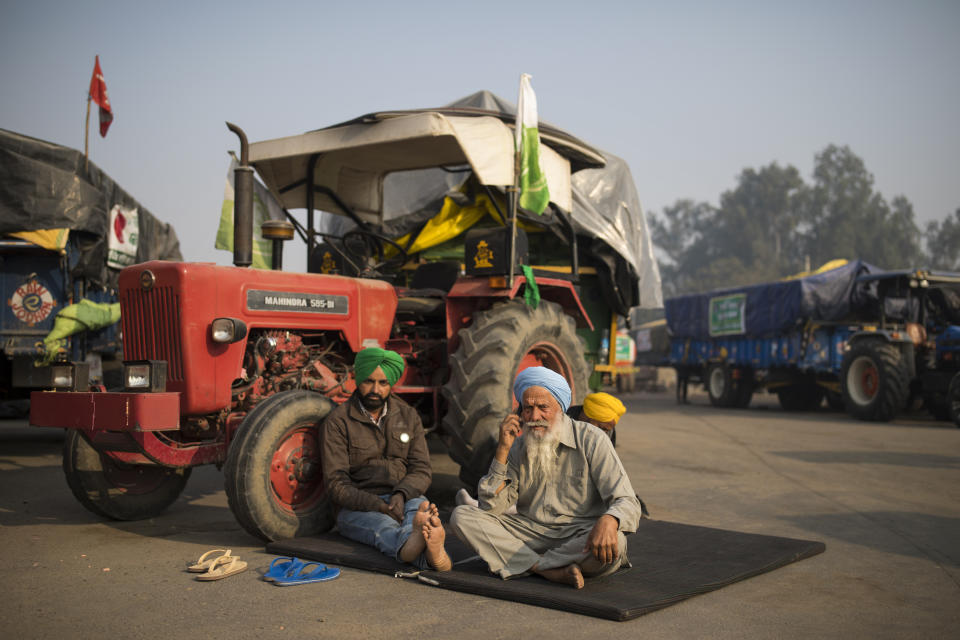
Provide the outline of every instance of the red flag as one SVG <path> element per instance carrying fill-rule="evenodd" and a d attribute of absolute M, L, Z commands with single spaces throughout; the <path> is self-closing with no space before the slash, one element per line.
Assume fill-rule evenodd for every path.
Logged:
<path fill-rule="evenodd" d="M 90 84 L 89 95 L 92 100 L 98 105 L 99 110 L 100 133 L 104 138 L 113 119 L 113 116 L 105 82 L 99 63 L 99 56 L 96 56 L 94 69 Z"/>

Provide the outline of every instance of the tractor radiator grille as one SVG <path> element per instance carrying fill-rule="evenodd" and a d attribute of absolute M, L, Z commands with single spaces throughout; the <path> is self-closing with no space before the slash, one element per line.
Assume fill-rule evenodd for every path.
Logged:
<path fill-rule="evenodd" d="M 171 287 L 158 286 L 148 292 L 139 288 L 126 290 L 122 310 L 123 339 L 125 360 L 165 360 L 167 364 L 167 381 L 183 382 L 183 370 L 180 339 L 180 298 Z"/>

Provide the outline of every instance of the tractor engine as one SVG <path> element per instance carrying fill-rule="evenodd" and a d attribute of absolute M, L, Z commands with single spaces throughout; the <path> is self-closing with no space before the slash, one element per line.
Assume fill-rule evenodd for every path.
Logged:
<path fill-rule="evenodd" d="M 260 330 L 251 333 L 244 356 L 241 377 L 234 382 L 232 390 L 232 411 L 248 412 L 259 402 L 269 396 L 282 391 L 297 389 L 304 389 L 320 393 L 338 401 L 346 400 L 352 390 L 344 388 L 349 378 L 349 369 L 341 353 L 351 354 L 348 346 L 338 339 L 330 337 L 324 333 L 310 334 L 303 332 L 283 330 Z"/>

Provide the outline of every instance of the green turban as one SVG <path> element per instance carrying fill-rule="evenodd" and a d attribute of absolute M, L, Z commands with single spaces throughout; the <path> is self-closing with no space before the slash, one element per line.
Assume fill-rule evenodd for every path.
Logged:
<path fill-rule="evenodd" d="M 405 367 L 404 359 L 396 352 L 379 348 L 373 347 L 361 350 L 356 356 L 354 364 L 355 379 L 358 384 L 366 380 L 377 367 L 381 368 L 389 383 L 393 386 L 400 379 Z"/>

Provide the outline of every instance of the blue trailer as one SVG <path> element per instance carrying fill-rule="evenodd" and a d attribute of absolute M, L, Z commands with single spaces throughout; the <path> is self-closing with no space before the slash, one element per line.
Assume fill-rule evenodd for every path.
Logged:
<path fill-rule="evenodd" d="M 96 305 L 116 303 L 117 277 L 123 266 L 154 259 L 182 260 L 176 235 L 171 226 L 161 222 L 80 152 L 0 128 L 0 296 L 0 399 L 24 398 L 33 389 L 50 387 L 56 361 L 91 362 L 92 383 L 103 382 L 102 365 L 122 355 L 119 326 L 112 322 L 101 327 L 90 318 L 105 310 Z M 70 316 L 73 325 L 91 328 L 59 340 L 45 340 L 59 319 Z"/>
<path fill-rule="evenodd" d="M 918 270 L 885 272 L 859 260 L 804 277 L 674 298 L 664 301 L 670 341 L 669 363 L 678 374 L 678 399 L 684 399 L 689 382 L 702 382 L 713 405 L 720 407 L 747 407 L 756 392 L 763 390 L 776 394 L 783 409 L 794 411 L 816 408 L 826 399 L 831 406 L 864 420 L 889 421 L 912 400 L 919 397 L 938 419 L 960 419 L 960 274 Z"/>

